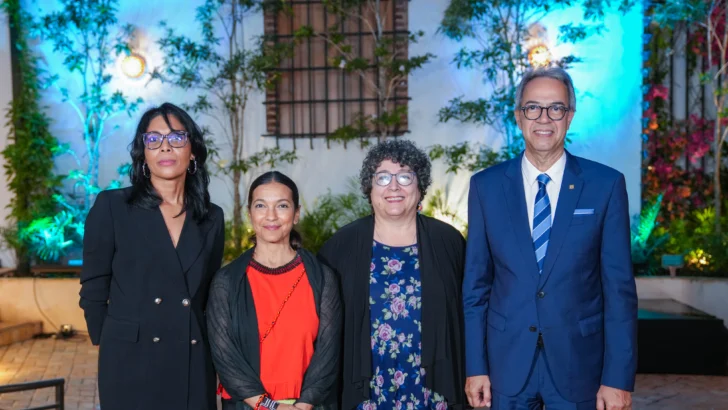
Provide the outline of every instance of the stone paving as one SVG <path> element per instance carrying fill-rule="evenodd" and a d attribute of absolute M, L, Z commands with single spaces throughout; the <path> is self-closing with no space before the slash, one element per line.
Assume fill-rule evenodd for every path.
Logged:
<path fill-rule="evenodd" d="M 65 410 L 98 410 L 98 395 L 96 387 L 96 375 L 98 351 L 85 337 L 79 336 L 68 340 L 38 339 L 0 347 L 0 385 L 61 377 L 66 379 L 65 402 Z M 633 397 L 633 410 L 728 410 L 728 377 L 665 375 L 638 375 L 636 392 Z M 24 409 L 53 403 L 54 389 L 47 388 L 34 391 L 0 395 L 0 410 Z"/>

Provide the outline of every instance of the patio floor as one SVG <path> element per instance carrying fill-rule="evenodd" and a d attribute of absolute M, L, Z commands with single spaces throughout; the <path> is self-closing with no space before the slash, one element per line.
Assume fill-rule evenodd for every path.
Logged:
<path fill-rule="evenodd" d="M 65 402 L 66 410 L 98 409 L 98 395 L 96 387 L 96 375 L 98 351 L 83 335 L 66 340 L 46 339 L 37 339 L 2 347 L 0 347 L 0 385 L 55 378 L 66 378 Z M 636 392 L 633 397 L 633 410 L 686 410 L 728 410 L 728 377 L 668 375 L 638 375 Z M 23 409 L 52 403 L 55 390 L 48 388 L 31 391 L 0 395 L 0 410 Z"/>

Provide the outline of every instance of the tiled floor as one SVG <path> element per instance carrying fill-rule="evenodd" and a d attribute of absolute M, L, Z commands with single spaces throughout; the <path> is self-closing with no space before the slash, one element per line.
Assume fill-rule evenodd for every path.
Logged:
<path fill-rule="evenodd" d="M 67 410 L 98 409 L 98 396 L 96 388 L 96 366 L 98 354 L 97 348 L 91 345 L 86 338 L 80 337 L 68 340 L 41 339 L 0 347 L 0 385 L 60 377 L 66 379 L 65 404 Z M 638 375 L 636 391 L 633 398 L 633 410 L 728 410 L 728 377 L 661 375 Z M 22 409 L 52 403 L 54 393 L 53 389 L 42 389 L 37 391 L 0 395 L 0 410 Z"/>

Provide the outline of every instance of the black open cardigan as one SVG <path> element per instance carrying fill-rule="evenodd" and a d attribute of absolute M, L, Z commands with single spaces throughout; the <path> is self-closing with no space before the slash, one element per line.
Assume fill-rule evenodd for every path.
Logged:
<path fill-rule="evenodd" d="M 211 285 L 206 314 L 213 361 L 221 383 L 236 403 L 236 410 L 248 408 L 242 400 L 266 393 L 260 378 L 260 347 L 257 316 L 251 289 L 247 276 L 247 269 L 255 249 L 250 249 L 215 274 Z M 307 276 L 312 289 L 319 321 L 319 329 L 314 345 L 314 354 L 304 376 L 299 402 L 331 408 L 336 408 L 336 384 L 339 370 L 341 323 L 342 316 L 338 281 L 332 270 L 320 262 L 315 255 L 303 249 L 299 249 Z"/>
<path fill-rule="evenodd" d="M 461 234 L 450 225 L 430 217 L 417 215 L 417 240 L 422 282 L 422 365 L 426 370 L 425 385 L 433 391 L 444 396 L 451 408 L 463 408 L 465 403 L 464 384 L 464 352 L 462 300 L 461 290 L 464 266 L 465 241 Z M 369 284 L 374 228 L 374 216 L 366 216 L 342 228 L 324 244 L 319 253 L 319 258 L 338 274 L 342 288 L 342 301 L 344 308 L 343 346 L 342 350 L 343 372 L 341 380 L 341 410 L 350 410 L 369 398 L 369 382 L 372 376 L 371 361 L 371 327 L 369 311 Z"/>

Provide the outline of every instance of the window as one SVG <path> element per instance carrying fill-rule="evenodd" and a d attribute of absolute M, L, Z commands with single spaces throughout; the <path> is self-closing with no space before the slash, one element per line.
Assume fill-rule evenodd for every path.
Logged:
<path fill-rule="evenodd" d="M 297 140 L 308 139 L 312 148 L 314 138 L 336 138 L 343 127 L 347 127 L 352 135 L 362 139 L 374 136 L 398 136 L 407 132 L 407 75 L 391 75 L 387 67 L 391 67 L 393 61 L 408 59 L 408 0 L 380 0 L 378 11 L 375 1 L 361 1 L 359 6 L 341 12 L 325 6 L 320 0 L 291 0 L 287 10 L 266 11 L 264 15 L 264 30 L 267 41 L 275 43 L 292 42 L 302 28 L 309 28 L 309 35 L 295 43 L 293 57 L 283 61 L 279 67 L 280 79 L 266 94 L 267 137 L 292 138 L 295 148 Z M 380 54 L 383 47 L 389 53 L 383 58 L 374 57 L 378 45 Z M 389 121 L 376 121 L 389 116 Z"/>

